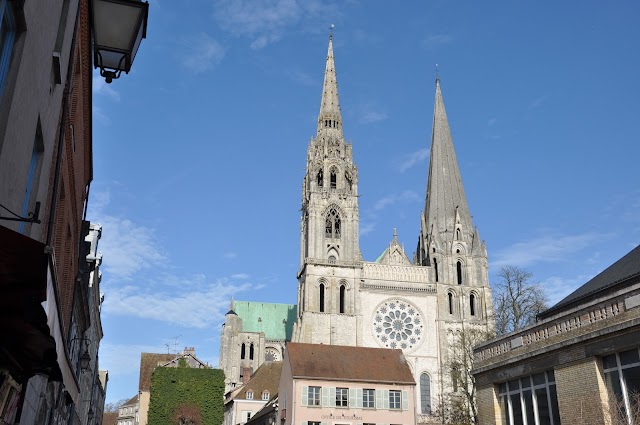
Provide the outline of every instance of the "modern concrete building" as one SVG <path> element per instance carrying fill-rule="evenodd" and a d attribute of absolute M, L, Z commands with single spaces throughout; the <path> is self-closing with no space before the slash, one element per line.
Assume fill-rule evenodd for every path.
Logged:
<path fill-rule="evenodd" d="M 474 347 L 476 361 L 473 372 L 476 380 L 480 424 L 572 425 L 593 424 L 635 424 L 640 418 L 640 245 L 551 308 L 538 316 L 538 322 L 517 332 L 511 333 Z"/>
<path fill-rule="evenodd" d="M 362 258 L 359 236 L 359 182 L 355 156 L 359 145 L 348 143 L 344 136 L 332 40 L 330 36 L 325 68 L 324 81 L 315 137 L 309 143 L 306 158 L 306 171 L 302 183 L 302 196 L 297 304 L 292 331 L 291 342 L 402 350 L 419 387 L 416 408 L 420 423 L 431 421 L 434 408 L 444 394 L 457 393 L 452 370 L 455 366 L 449 348 L 464 329 L 491 330 L 493 313 L 486 247 L 473 223 L 463 187 L 444 104 L 440 83 L 436 79 L 430 158 L 424 210 L 421 214 L 416 252 L 407 254 L 395 231 L 388 246 L 380 248 L 381 253 L 377 259 L 368 262 Z M 261 349 L 257 337 L 224 333 L 229 329 L 238 329 L 239 315 L 227 314 L 219 356 L 229 384 L 233 385 L 247 366 L 240 357 L 242 346 L 250 342 Z M 261 350 L 257 363 L 264 360 Z"/>
<path fill-rule="evenodd" d="M 278 423 L 285 425 L 299 424 L 308 425 L 325 423 L 380 424 L 399 424 L 410 425 L 416 423 L 415 408 L 416 398 L 413 374 L 404 355 L 400 349 L 390 349 L 314 344 L 288 343 L 284 358 L 278 393 Z"/>

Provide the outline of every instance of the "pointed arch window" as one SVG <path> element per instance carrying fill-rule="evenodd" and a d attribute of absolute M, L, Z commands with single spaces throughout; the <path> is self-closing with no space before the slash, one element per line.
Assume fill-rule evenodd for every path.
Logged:
<path fill-rule="evenodd" d="M 349 173 L 347 172 L 345 172 L 345 179 L 347 187 L 347 188 L 350 192 L 352 189 L 353 184 L 352 179 Z"/>
<path fill-rule="evenodd" d="M 342 284 L 341 286 L 340 284 L 339 303 L 339 312 L 341 313 L 345 313 L 345 302 L 346 292 L 346 288 L 344 284 Z"/>
<path fill-rule="evenodd" d="M 430 382 L 430 376 L 426 373 L 422 373 L 420 377 L 420 390 L 421 412 L 423 414 L 431 414 L 431 405 Z"/>
<path fill-rule="evenodd" d="M 438 271 L 438 266 L 436 258 L 433 259 L 434 263 L 435 279 L 436 284 L 439 280 Z"/>
<path fill-rule="evenodd" d="M 323 187 L 323 171 L 324 170 L 320 169 L 317 174 L 317 183 L 318 187 Z"/>
<path fill-rule="evenodd" d="M 330 188 L 332 189 L 336 189 L 337 187 L 337 171 L 335 168 L 331 168 L 330 173 Z"/>
<path fill-rule="evenodd" d="M 339 214 L 335 208 L 331 208 L 328 213 L 326 218 L 325 225 L 325 237 L 328 238 L 339 239 L 341 231 L 341 222 Z"/>
<path fill-rule="evenodd" d="M 325 309 L 325 285 L 321 283 L 319 286 L 319 311 L 324 313 Z"/>
<path fill-rule="evenodd" d="M 458 285 L 462 285 L 462 265 L 461 261 L 458 261 L 456 265 L 457 283 Z"/>
<path fill-rule="evenodd" d="M 245 343 L 242 343 L 241 348 L 241 359 L 245 359 L 246 355 L 246 347 Z"/>
<path fill-rule="evenodd" d="M 254 344 L 252 343 L 250 344 L 249 355 L 249 359 L 252 360 L 254 359 Z"/>
<path fill-rule="evenodd" d="M 449 292 L 448 294 L 448 298 L 449 314 L 453 314 L 453 305 L 454 307 L 453 300 L 453 294 Z"/>
<path fill-rule="evenodd" d="M 458 227 L 456 230 L 456 240 L 460 240 L 460 230 Z"/>
<path fill-rule="evenodd" d="M 470 294 L 469 298 L 470 306 L 470 314 L 471 316 L 475 316 L 476 314 L 476 298 L 474 294 Z"/>

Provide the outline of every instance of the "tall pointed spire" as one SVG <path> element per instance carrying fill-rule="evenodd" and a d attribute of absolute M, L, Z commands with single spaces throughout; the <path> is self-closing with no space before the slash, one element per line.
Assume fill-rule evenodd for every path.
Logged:
<path fill-rule="evenodd" d="M 319 116 L 318 121 L 317 133 L 320 134 L 321 130 L 336 131 L 342 136 L 342 124 L 339 100 L 335 67 L 332 40 L 332 34 L 329 38 L 328 52 L 326 62 L 323 90 Z"/>
<path fill-rule="evenodd" d="M 427 231 L 436 233 L 455 232 L 456 228 L 469 235 L 473 233 L 473 228 L 452 139 L 440 86 L 440 80 L 436 76 L 436 92 L 434 110 L 427 192 L 425 207 L 425 219 L 427 227 Z"/>

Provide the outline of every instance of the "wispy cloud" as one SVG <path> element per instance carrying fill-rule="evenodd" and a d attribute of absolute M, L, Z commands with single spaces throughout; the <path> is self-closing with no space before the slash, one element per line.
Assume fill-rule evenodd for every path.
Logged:
<path fill-rule="evenodd" d="M 110 380 L 122 375 L 131 374 L 138 374 L 140 369 L 140 353 L 144 352 L 159 353 L 166 352 L 166 347 L 159 345 L 118 344 L 103 342 L 100 345 L 100 368 L 109 371 Z"/>
<path fill-rule="evenodd" d="M 287 31 L 310 31 L 309 28 L 325 28 L 320 23 L 326 23 L 327 19 L 339 16 L 340 12 L 335 2 L 316 0 L 217 0 L 214 7 L 214 16 L 221 28 L 237 36 L 247 37 L 251 39 L 250 46 L 254 49 L 261 49 L 281 39 Z"/>
<path fill-rule="evenodd" d="M 233 252 L 227 252 L 223 254 L 223 258 L 224 258 L 228 260 L 232 260 L 237 258 L 237 253 Z"/>
<path fill-rule="evenodd" d="M 182 40 L 183 55 L 182 60 L 183 65 L 196 74 L 210 70 L 220 63 L 224 57 L 225 53 L 225 49 L 217 41 L 207 34 L 201 33 L 196 36 L 188 37 Z"/>
<path fill-rule="evenodd" d="M 359 124 L 370 124 L 382 121 L 388 119 L 388 114 L 384 110 L 373 103 L 367 103 L 360 105 L 357 111 L 358 117 L 357 119 Z"/>
<path fill-rule="evenodd" d="M 487 123 L 487 125 L 490 127 L 497 123 L 497 119 L 496 117 L 492 117 L 494 118 L 489 119 Z"/>
<path fill-rule="evenodd" d="M 101 77 L 99 71 L 95 70 L 93 74 L 93 81 L 92 85 L 94 95 L 104 96 L 114 101 L 120 101 L 120 95 L 111 85 L 106 83 L 105 78 Z"/>
<path fill-rule="evenodd" d="M 103 306 L 103 314 L 108 315 L 129 316 L 160 321 L 190 328 L 204 328 L 217 321 L 223 320 L 231 296 L 244 291 L 261 289 L 264 285 L 247 282 L 239 285 L 236 279 L 232 282 L 225 278 L 218 279 L 212 282 L 201 282 L 199 278 L 189 283 L 187 278 L 182 286 L 180 292 L 170 291 L 164 291 L 156 285 L 152 288 L 136 285 L 131 285 L 112 289 L 106 297 Z"/>
<path fill-rule="evenodd" d="M 376 228 L 376 223 L 375 223 L 371 221 L 367 221 L 365 222 L 361 221 L 360 223 L 359 234 L 361 236 L 365 236 L 373 232 Z"/>
<path fill-rule="evenodd" d="M 427 49 L 432 50 L 451 44 L 454 40 L 453 36 L 446 34 L 433 34 L 428 36 L 424 39 L 423 44 Z"/>
<path fill-rule="evenodd" d="M 531 110 L 535 109 L 539 107 L 545 102 L 548 100 L 549 96 L 547 95 L 541 95 L 532 101 L 529 105 L 528 109 Z"/>
<path fill-rule="evenodd" d="M 395 204 L 399 202 L 408 201 L 414 201 L 420 199 L 416 192 L 410 190 L 406 190 L 401 193 L 397 194 L 392 194 L 384 197 L 380 199 L 375 203 L 373 207 L 375 211 L 379 211 L 387 207 Z"/>
<path fill-rule="evenodd" d="M 497 252 L 495 258 L 492 262 L 492 266 L 499 267 L 504 265 L 523 266 L 528 266 L 535 263 L 546 262 L 557 262 L 564 261 L 576 253 L 602 240 L 612 236 L 608 234 L 590 233 L 576 235 L 549 235 L 522 242 L 518 242 L 507 248 Z"/>
<path fill-rule="evenodd" d="M 137 273 L 145 269 L 162 267 L 166 258 L 158 247 L 155 235 L 155 230 L 138 224 L 126 218 L 120 217 L 106 213 L 105 209 L 110 201 L 110 194 L 108 191 L 95 194 L 91 206 L 90 215 L 95 223 L 101 223 L 103 230 L 99 246 L 100 250 L 108 260 L 103 264 L 103 268 L 112 278 L 125 280 L 130 279 Z"/>
<path fill-rule="evenodd" d="M 429 156 L 429 151 L 426 147 L 418 150 L 414 152 L 408 154 L 402 158 L 400 162 L 398 167 L 400 172 L 404 172 L 416 165 L 425 161 Z"/>
<path fill-rule="evenodd" d="M 564 298 L 593 277 L 588 275 L 580 275 L 570 278 L 566 278 L 555 276 L 549 277 L 540 283 L 549 299 L 550 306 L 555 304 Z"/>
<path fill-rule="evenodd" d="M 293 81 L 300 84 L 308 86 L 312 86 L 316 84 L 316 80 L 307 73 L 298 69 L 287 69 L 284 74 Z"/>

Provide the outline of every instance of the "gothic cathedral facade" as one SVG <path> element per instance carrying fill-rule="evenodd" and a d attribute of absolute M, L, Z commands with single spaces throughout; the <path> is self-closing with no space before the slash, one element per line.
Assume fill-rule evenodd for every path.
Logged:
<path fill-rule="evenodd" d="M 294 342 L 402 349 L 418 385 L 417 415 L 427 415 L 433 411 L 441 395 L 453 391 L 449 349 L 458 334 L 466 328 L 491 330 L 493 312 L 486 247 L 473 224 L 464 191 L 443 101 L 439 80 L 437 80 L 425 205 L 421 217 L 416 251 L 410 259 L 395 235 L 384 252 L 373 262 L 364 261 L 361 255 L 359 241 L 358 172 L 353 156 L 353 146 L 344 139 L 332 42 L 330 37 L 316 137 L 308 145 L 306 171 L 302 184 L 302 199 L 297 311 L 291 337 Z"/>

